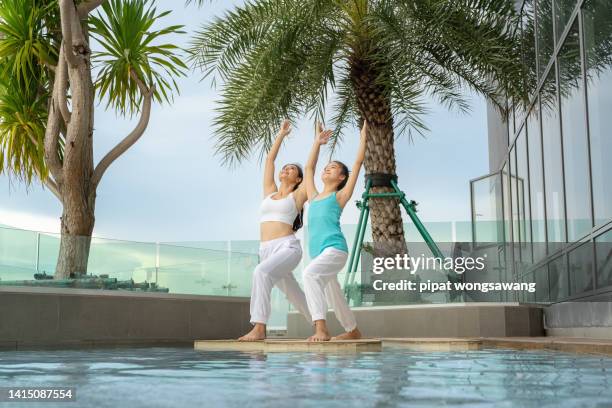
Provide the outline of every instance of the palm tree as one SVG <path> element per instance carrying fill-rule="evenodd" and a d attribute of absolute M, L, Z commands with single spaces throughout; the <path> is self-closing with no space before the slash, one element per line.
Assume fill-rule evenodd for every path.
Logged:
<path fill-rule="evenodd" d="M 153 102 L 169 102 L 178 89 L 174 79 L 184 74 L 186 67 L 177 54 L 177 46 L 161 42 L 168 34 L 181 34 L 181 26 L 169 26 L 159 29 L 151 28 L 169 12 L 158 13 L 151 0 L 0 0 L 0 170 L 29 184 L 38 178 L 62 203 L 60 252 L 55 273 L 56 278 L 84 275 L 86 271 L 93 228 L 97 188 L 109 166 L 138 140 L 147 128 Z M 139 115 L 139 120 L 132 132 L 127 135 L 95 165 L 93 160 L 94 104 L 96 97 L 121 115 Z M 97 51 L 91 47 L 92 39 L 96 42 Z M 95 82 L 93 78 L 94 68 L 97 73 Z"/>
<path fill-rule="evenodd" d="M 331 103 L 333 112 L 330 124 L 335 130 L 333 147 L 342 137 L 343 129 L 349 124 L 359 124 L 365 119 L 370 124 L 365 163 L 367 173 L 396 174 L 394 143 L 397 135 L 423 134 L 426 128 L 421 118 L 427 97 L 433 97 L 448 107 L 464 111 L 470 109 L 463 94 L 469 89 L 485 96 L 503 112 L 507 95 L 524 101 L 524 74 L 521 62 L 521 43 L 515 30 L 518 19 L 511 0 L 253 0 L 204 26 L 193 36 L 190 53 L 195 67 L 223 83 L 216 121 L 217 149 L 226 164 L 236 164 L 258 149 L 261 153 L 270 146 L 276 125 L 282 117 L 296 118 L 303 113 L 321 118 Z M 371 203 L 373 241 L 395 249 L 405 250 L 403 225 L 398 201 L 389 199 L 373 199 Z M 387 187 L 378 187 L 374 192 L 389 191 Z"/>

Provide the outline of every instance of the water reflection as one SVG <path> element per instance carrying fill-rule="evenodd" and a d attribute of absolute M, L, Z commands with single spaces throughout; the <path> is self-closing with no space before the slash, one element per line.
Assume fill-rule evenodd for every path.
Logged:
<path fill-rule="evenodd" d="M 151 406 L 178 407 L 189 406 L 344 407 L 353 405 L 367 407 L 406 406 L 505 406 L 540 407 L 547 404 L 554 407 L 605 404 L 612 404 L 612 358 L 548 352 L 527 352 L 496 350 L 461 352 L 412 352 L 401 349 L 388 349 L 383 352 L 343 353 L 299 353 L 205 352 L 188 349 L 151 348 L 147 349 L 120 349 L 49 352 L 16 352 L 0 353 L 0 386 L 76 385 L 79 407 Z M 29 371 L 22 371 L 23 366 L 29 366 Z"/>

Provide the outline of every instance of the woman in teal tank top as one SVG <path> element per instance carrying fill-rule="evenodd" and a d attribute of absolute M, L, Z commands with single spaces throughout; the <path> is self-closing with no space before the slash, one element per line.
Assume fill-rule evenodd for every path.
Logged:
<path fill-rule="evenodd" d="M 334 191 L 324 198 L 311 200 L 308 212 L 309 236 L 309 255 L 312 260 L 322 253 L 325 248 L 332 247 L 348 253 L 347 243 L 340 227 L 340 218 L 342 209 L 338 202 L 337 193 Z"/>
<path fill-rule="evenodd" d="M 326 144 L 332 134 L 331 130 L 324 130 L 321 124 L 317 122 L 315 140 L 305 170 L 305 179 L 307 195 L 309 204 L 307 220 L 308 224 L 308 248 L 311 261 L 303 272 L 303 283 L 308 307 L 315 325 L 315 334 L 307 340 L 317 341 L 357 339 L 361 337 L 355 318 L 347 303 L 337 278 L 338 273 L 342 270 L 348 258 L 348 249 L 346 240 L 340 228 L 340 218 L 343 208 L 352 196 L 365 155 L 365 144 L 367 129 L 365 121 L 361 133 L 359 150 L 351 173 L 345 164 L 338 161 L 332 161 L 326 165 L 321 176 L 324 186 L 322 193 L 317 192 L 314 180 L 314 175 L 321 145 Z M 331 338 L 326 325 L 326 318 L 328 307 L 327 300 L 329 300 L 336 316 L 345 330 L 344 334 Z"/>

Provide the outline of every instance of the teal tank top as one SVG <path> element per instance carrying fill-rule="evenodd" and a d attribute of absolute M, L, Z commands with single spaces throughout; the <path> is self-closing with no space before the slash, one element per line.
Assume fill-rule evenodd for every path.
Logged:
<path fill-rule="evenodd" d="M 311 201 L 308 211 L 309 251 L 309 255 L 311 259 L 316 257 L 327 248 L 332 247 L 348 253 L 348 247 L 344 236 L 340 227 L 340 218 L 342 210 L 336 199 L 336 194 L 335 192 L 324 198 Z"/>

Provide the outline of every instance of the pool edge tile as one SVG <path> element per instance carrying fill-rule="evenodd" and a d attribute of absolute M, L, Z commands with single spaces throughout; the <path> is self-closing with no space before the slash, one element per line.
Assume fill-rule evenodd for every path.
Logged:
<path fill-rule="evenodd" d="M 194 343 L 194 349 L 204 351 L 249 351 L 272 352 L 350 352 L 373 351 L 382 351 L 382 341 L 378 339 L 344 340 L 329 341 L 323 342 L 309 342 L 303 339 L 267 339 L 267 340 L 252 342 L 243 342 L 235 340 L 196 340 Z"/>

